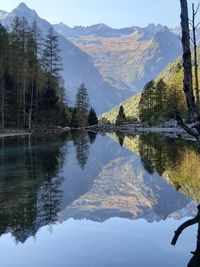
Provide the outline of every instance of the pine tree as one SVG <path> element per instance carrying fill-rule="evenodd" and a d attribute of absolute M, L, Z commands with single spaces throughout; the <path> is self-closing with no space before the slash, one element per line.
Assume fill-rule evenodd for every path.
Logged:
<path fill-rule="evenodd" d="M 156 84 L 155 91 L 155 105 L 154 110 L 157 112 L 162 113 L 160 112 L 165 112 L 167 108 L 167 84 L 162 80 L 164 79 L 160 79 Z"/>
<path fill-rule="evenodd" d="M 97 125 L 98 124 L 98 120 L 95 110 L 92 108 L 91 107 L 88 117 L 88 125 L 92 126 L 93 125 Z"/>
<path fill-rule="evenodd" d="M 153 81 L 148 82 L 144 87 L 140 100 L 139 107 L 139 117 L 141 121 L 148 121 L 151 116 L 152 116 L 154 112 L 155 98 L 155 81 L 151 80 Z"/>
<path fill-rule="evenodd" d="M 126 121 L 126 117 L 124 111 L 123 105 L 121 105 L 119 109 L 119 110 L 115 123 L 117 125 L 119 125 L 124 124 L 122 123 Z"/>
<path fill-rule="evenodd" d="M 64 85 L 59 75 L 61 68 L 61 62 L 59 52 L 58 40 L 52 29 L 50 29 L 45 42 L 43 51 L 41 51 L 41 40 L 40 31 L 35 21 L 31 28 L 25 19 L 16 17 L 13 22 L 10 33 L 0 24 L 0 122 L 2 130 L 6 126 L 10 127 L 27 128 L 31 129 L 33 122 L 42 124 L 53 125 L 60 125 L 65 126 L 69 124 L 68 111 L 67 105 L 64 93 L 65 92 Z"/>
<path fill-rule="evenodd" d="M 59 102 L 60 90 L 61 88 L 59 83 L 60 79 L 60 77 L 59 73 L 62 69 L 62 65 L 60 55 L 60 51 L 58 41 L 58 37 L 54 32 L 53 28 L 50 28 L 46 37 L 46 39 L 44 45 L 43 57 L 42 62 L 45 73 L 45 81 L 46 79 L 43 96 L 44 102 L 44 108 L 45 108 L 43 113 L 46 121 L 47 127 L 49 127 L 50 123 L 50 116 L 51 118 L 51 124 L 56 122 L 56 118 L 55 120 L 56 115 L 55 114 L 57 106 Z"/>
<path fill-rule="evenodd" d="M 71 122 L 70 123 L 70 127 L 75 128 L 79 127 L 78 126 L 77 119 L 77 110 L 75 107 L 72 112 Z"/>
<path fill-rule="evenodd" d="M 88 121 L 88 115 L 89 103 L 89 99 L 86 87 L 85 88 L 84 82 L 78 89 L 78 91 L 76 97 L 76 115 L 75 119 L 76 123 L 79 127 L 84 127 L 87 125 Z"/>
<path fill-rule="evenodd" d="M 43 60 L 43 65 L 44 69 L 47 73 L 47 74 L 51 75 L 55 77 L 60 77 L 60 75 L 59 74 L 62 69 L 62 65 L 61 61 L 59 45 L 58 41 L 58 37 L 54 32 L 53 28 L 50 28 L 46 37 L 46 39 L 44 43 Z"/>

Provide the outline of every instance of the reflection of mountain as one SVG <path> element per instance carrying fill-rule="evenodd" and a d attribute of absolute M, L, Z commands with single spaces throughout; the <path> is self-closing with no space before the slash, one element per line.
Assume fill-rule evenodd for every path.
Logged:
<path fill-rule="evenodd" d="M 102 152 L 98 156 L 98 161 L 103 160 L 106 152 L 110 151 L 110 156 L 108 161 L 104 163 L 101 169 L 100 169 L 90 162 L 94 176 L 96 168 L 96 176 L 94 182 L 85 194 L 76 199 L 70 204 L 66 206 L 60 214 L 60 220 L 65 220 L 71 217 L 79 219 L 84 218 L 99 221 L 103 221 L 112 217 L 122 217 L 134 219 L 143 218 L 150 222 L 165 219 L 171 215 L 177 218 L 179 218 L 178 211 L 190 204 L 190 199 L 185 197 L 181 194 L 177 193 L 172 186 L 160 178 L 158 174 L 150 175 L 144 170 L 139 157 L 124 149 L 120 150 L 117 144 L 112 143 L 112 151 L 109 145 L 110 140 L 104 139 L 100 141 L 98 137 L 97 142 L 104 142 L 104 146 L 96 144 L 95 151 Z M 189 208 L 185 210 L 182 210 L 182 215 L 192 210 Z M 104 147 L 107 147 L 106 151 Z M 92 151 L 90 151 L 91 156 Z"/>
<path fill-rule="evenodd" d="M 62 221 L 72 218 L 78 219 L 85 218 L 97 221 L 103 221 L 112 217 L 120 217 L 134 219 L 143 218 L 150 222 L 163 220 L 169 217 L 179 219 L 193 214 L 195 209 L 190 199 L 177 191 L 156 173 L 151 175 L 145 170 L 138 154 L 134 154 L 130 151 L 121 147 L 118 143 L 107 137 L 97 136 L 96 141 L 89 145 L 89 139 L 85 133 L 81 135 L 68 136 L 64 139 L 57 138 L 40 140 L 34 139 L 31 144 L 26 138 L 14 140 L 11 145 L 2 139 L 0 158 L 1 175 L 0 184 L 0 234 L 11 232 L 18 241 L 23 242 L 30 236 L 35 234 L 39 228 L 44 225 L 51 224 L 58 220 Z M 79 163 L 84 159 L 84 165 Z M 126 137 L 123 144 L 127 144 Z"/>

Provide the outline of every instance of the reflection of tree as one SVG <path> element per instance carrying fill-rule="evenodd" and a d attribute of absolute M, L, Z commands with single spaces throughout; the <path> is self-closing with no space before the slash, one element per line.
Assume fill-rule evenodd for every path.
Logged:
<path fill-rule="evenodd" d="M 63 164 L 63 160 L 65 155 L 62 149 L 64 142 L 61 138 L 24 138 L 18 137 L 20 138 L 14 138 L 4 139 L 1 144 L 0 151 L 1 170 L 0 183 L 0 235 L 8 231 L 11 232 L 17 241 L 24 242 L 29 236 L 33 235 L 37 232 L 38 228 L 44 225 L 43 215 L 41 212 L 40 206 L 46 207 L 46 211 L 43 207 L 42 212 L 45 210 L 45 224 L 54 222 L 57 213 L 59 209 L 59 204 L 61 193 L 59 189 L 63 179 L 59 177 L 59 170 Z M 45 192 L 42 199 L 40 192 Z"/>
<path fill-rule="evenodd" d="M 141 158 L 141 160 L 146 171 L 152 174 L 156 171 L 159 175 L 163 175 L 168 178 L 168 182 L 169 182 L 175 187 L 177 191 L 180 191 L 187 195 L 192 196 L 196 201 L 200 201 L 200 186 L 199 182 L 200 178 L 200 157 L 196 152 L 197 148 L 195 143 L 191 141 L 185 140 L 178 138 L 172 138 L 150 134 L 148 135 L 144 135 L 140 137 L 138 148 Z"/>
<path fill-rule="evenodd" d="M 171 244 L 175 246 L 178 239 L 182 232 L 187 228 L 195 224 L 198 224 L 197 242 L 197 244 L 195 252 L 192 252 L 193 256 L 188 264 L 188 267 L 199 267 L 200 265 L 200 205 L 196 208 L 198 208 L 198 212 L 196 216 L 196 217 L 193 218 L 187 221 L 180 226 L 175 232 L 175 234 L 172 240 Z"/>
<path fill-rule="evenodd" d="M 170 167 L 174 167 L 178 165 L 182 160 L 182 153 L 180 146 L 180 142 L 178 139 L 174 140 L 170 138 L 166 138 L 166 137 L 150 134 L 148 135 L 144 135 L 140 136 L 139 151 L 144 168 L 151 174 L 156 171 L 159 175 L 161 175 Z"/>
<path fill-rule="evenodd" d="M 41 206 L 40 207 L 41 211 L 40 216 L 40 220 L 44 225 L 49 224 L 53 224 L 57 219 L 57 215 L 59 211 L 61 201 L 62 193 L 60 187 L 63 181 L 62 177 L 49 177 L 44 183 L 40 191 L 42 191 L 40 193 L 39 202 L 41 202 Z"/>
<path fill-rule="evenodd" d="M 79 166 L 83 169 L 87 163 L 89 152 L 89 140 L 88 133 L 84 131 L 82 132 L 74 132 L 73 135 L 74 144 L 76 148 L 76 155 L 78 162 Z"/>
<path fill-rule="evenodd" d="M 118 139 L 120 146 L 123 146 L 124 142 L 125 135 L 121 132 L 118 131 L 115 133 Z"/>
<path fill-rule="evenodd" d="M 89 131 L 88 132 L 88 136 L 91 144 L 93 144 L 94 143 L 96 139 L 97 133 Z"/>

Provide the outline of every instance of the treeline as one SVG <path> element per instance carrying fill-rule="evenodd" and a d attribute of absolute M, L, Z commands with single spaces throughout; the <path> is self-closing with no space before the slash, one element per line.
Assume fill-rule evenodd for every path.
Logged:
<path fill-rule="evenodd" d="M 68 126 L 72 125 L 75 127 L 88 125 L 97 123 L 97 117 L 95 112 L 92 108 L 89 112 L 89 100 L 85 103 L 87 96 L 87 90 L 83 84 L 78 90 L 76 105 L 74 109 L 67 106 L 65 94 L 64 83 L 60 75 L 62 68 L 62 63 L 59 46 L 58 38 L 52 27 L 48 30 L 47 34 L 44 38 L 35 20 L 30 26 L 24 18 L 16 17 L 13 22 L 9 31 L 0 24 L 0 124 L 1 130 L 7 128 L 30 129 L 40 127 L 48 128 L 54 126 Z"/>
<path fill-rule="evenodd" d="M 0 113 L 0 120 L 2 130 L 6 127 L 21 128 L 29 128 L 36 127 L 41 124 L 48 128 L 51 125 L 65 125 L 67 118 L 67 107 L 65 100 L 63 82 L 59 74 L 62 67 L 59 48 L 58 38 L 51 27 L 44 39 L 36 22 L 29 26 L 25 18 L 20 18 L 16 17 L 9 32 L 0 24 Z"/>
<path fill-rule="evenodd" d="M 174 119 L 173 105 L 174 106 L 178 107 L 181 112 L 186 116 L 186 108 L 185 101 L 182 96 L 179 92 L 164 82 L 165 80 L 161 79 L 156 82 L 153 80 L 147 83 L 144 88 L 142 92 L 139 104 L 139 119 L 141 122 L 145 122 L 149 124 L 149 125 L 153 125 L 158 124 L 170 119 Z"/>

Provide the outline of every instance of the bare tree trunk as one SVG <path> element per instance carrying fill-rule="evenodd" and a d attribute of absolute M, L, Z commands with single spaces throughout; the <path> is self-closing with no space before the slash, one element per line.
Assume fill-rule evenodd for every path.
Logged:
<path fill-rule="evenodd" d="M 192 62 L 191 58 L 190 41 L 189 19 L 188 14 L 188 9 L 187 0 L 180 0 L 181 8 L 181 17 L 182 37 L 183 57 L 184 78 L 183 82 L 185 97 L 186 95 L 186 100 L 189 114 L 189 118 L 191 122 L 196 122 L 198 119 L 198 112 L 193 93 L 192 74 Z"/>
<path fill-rule="evenodd" d="M 31 90 L 31 103 L 29 113 L 29 133 L 31 131 L 32 127 L 32 120 L 33 106 L 33 91 L 34 83 L 32 79 Z"/>
<path fill-rule="evenodd" d="M 194 53 L 194 59 L 195 75 L 195 87 L 196 99 L 196 103 L 198 111 L 199 111 L 199 88 L 198 71 L 198 66 L 197 53 L 197 49 L 196 34 L 196 30 L 197 26 L 195 24 L 195 18 L 199 8 L 199 4 L 196 10 L 195 11 L 195 7 L 193 3 L 192 5 L 192 25 L 193 37 Z"/>
<path fill-rule="evenodd" d="M 5 126 L 5 122 L 4 109 L 4 105 L 5 107 L 4 102 L 4 96 L 5 92 L 4 89 L 5 91 L 4 85 L 4 81 L 2 81 L 2 89 L 1 104 L 1 125 L 2 123 L 1 127 L 2 125 L 2 130 L 4 130 Z"/>

